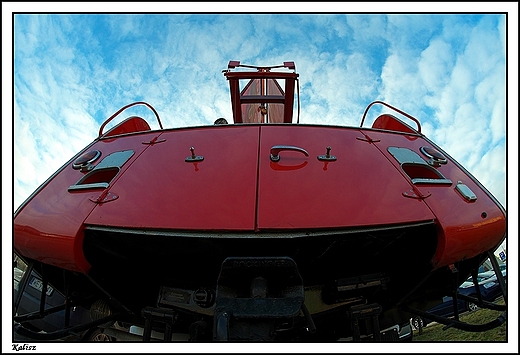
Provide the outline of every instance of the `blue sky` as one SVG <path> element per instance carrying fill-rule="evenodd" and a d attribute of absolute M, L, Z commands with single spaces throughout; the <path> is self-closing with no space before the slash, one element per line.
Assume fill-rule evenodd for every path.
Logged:
<path fill-rule="evenodd" d="M 366 3 L 312 3 L 301 10 L 309 13 L 290 13 L 299 9 L 295 3 L 280 3 L 265 11 L 284 11 L 288 14 L 254 14 L 261 7 L 234 3 L 194 3 L 128 3 L 101 8 L 94 3 L 34 4 L 2 3 L 3 30 L 3 60 L 12 55 L 13 63 L 3 63 L 3 72 L 14 80 L 3 82 L 3 127 L 12 133 L 11 137 L 4 135 L 3 151 L 4 171 L 12 170 L 12 181 L 3 174 L 3 190 L 13 187 L 11 206 L 4 202 L 4 210 L 15 209 L 47 178 L 96 137 L 101 123 L 121 107 L 135 101 L 146 101 L 157 109 L 166 128 L 210 124 L 218 117 L 232 118 L 228 84 L 221 72 L 231 59 L 254 65 L 275 65 L 294 60 L 300 79 L 301 109 L 300 123 L 359 125 L 364 108 L 373 100 L 382 100 L 411 114 L 420 120 L 423 132 L 463 165 L 506 207 L 507 194 L 517 196 L 518 179 L 516 157 L 507 166 L 514 173 L 506 194 L 506 153 L 517 152 L 518 42 L 518 5 L 514 3 L 475 3 L 471 5 L 432 3 Z M 84 11 L 118 11 L 123 10 L 140 14 L 89 14 Z M 188 14 L 147 12 L 182 11 Z M 21 11 L 33 11 L 25 14 L 10 15 Z M 64 10 L 69 14 L 48 14 Z M 212 14 L 195 13 L 201 11 L 216 12 Z M 437 15 L 427 11 L 444 11 Z M 470 10 L 476 13 L 454 13 Z"/>

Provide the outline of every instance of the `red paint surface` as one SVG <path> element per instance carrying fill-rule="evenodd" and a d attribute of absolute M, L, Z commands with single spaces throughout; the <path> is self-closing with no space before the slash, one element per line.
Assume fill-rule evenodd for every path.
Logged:
<path fill-rule="evenodd" d="M 90 268 L 82 253 L 83 229 L 85 225 L 180 230 L 243 231 L 274 230 L 282 231 L 356 227 L 410 223 L 435 219 L 439 227 L 439 246 L 432 262 L 438 267 L 480 254 L 496 246 L 505 233 L 505 217 L 496 205 L 479 186 L 451 161 L 437 168 L 453 185 L 417 185 L 414 190 L 427 197 L 423 199 L 406 197 L 402 194 L 415 188 L 395 159 L 387 150 L 388 146 L 407 147 L 420 154 L 419 147 L 430 144 L 422 138 L 371 130 L 348 128 L 281 124 L 277 125 L 244 125 L 212 126 L 145 133 L 112 138 L 97 142 L 87 150 L 99 149 L 104 157 L 113 152 L 131 149 L 136 152 L 124 165 L 107 190 L 67 191 L 68 187 L 76 183 L 84 174 L 68 165 L 47 184 L 15 217 L 15 247 L 22 255 L 66 269 L 85 272 Z M 270 160 L 270 148 L 276 145 L 288 145 L 303 148 L 309 153 L 308 157 L 300 152 L 281 151 L 278 163 Z M 455 190 L 455 185 L 460 179 L 479 197 L 476 202 L 467 202 Z M 118 198 L 100 205 L 93 202 L 105 191 Z M 332 162 L 320 162 L 316 156 L 326 154 L 327 145 L 331 147 L 330 154 L 338 158 Z M 194 153 L 205 158 L 200 162 L 185 162 L 191 154 L 190 147 L 194 147 Z"/>
<path fill-rule="evenodd" d="M 137 228 L 144 228 L 204 230 L 254 230 L 255 204 L 259 126 L 216 126 L 196 129 L 177 130 L 165 132 L 160 137 L 166 141 L 152 145 L 132 164 L 131 171 L 121 176 L 110 190 L 119 196 L 117 201 L 98 206 L 87 219 L 85 223 L 90 224 Z M 186 157 L 191 156 L 190 147 L 194 147 L 194 154 L 205 157 L 202 162 L 185 162 Z"/>
<path fill-rule="evenodd" d="M 358 129 L 327 128 L 314 126 L 263 126 L 261 134 L 258 229 L 302 229 L 350 227 L 406 223 L 419 221 L 432 220 L 433 216 L 423 202 L 402 197 L 402 193 L 410 188 L 409 184 L 388 160 L 372 144 L 356 138 L 364 137 Z M 284 151 L 280 153 L 280 160 L 277 164 L 270 161 L 270 148 L 275 145 L 294 145 L 308 150 L 309 158 L 298 152 Z M 331 147 L 330 154 L 336 156 L 337 160 L 333 162 L 318 161 L 317 156 L 326 154 L 327 145 Z"/>
<path fill-rule="evenodd" d="M 424 200 L 434 214 L 442 231 L 439 235 L 439 246 L 433 260 L 434 264 L 438 267 L 473 257 L 495 247 L 504 235 L 506 230 L 506 218 L 500 209 L 480 186 L 452 161 L 436 168 L 441 174 L 452 181 L 452 186 L 438 185 L 416 185 L 417 189 L 425 196 L 432 194 Z M 380 149 L 396 167 L 400 168 L 397 162 L 386 149 L 388 146 L 407 147 L 415 151 L 427 161 L 428 159 L 419 150 L 422 145 L 440 149 L 422 138 L 410 140 L 408 136 L 397 134 L 390 134 L 382 132 L 369 132 L 370 137 L 381 140 L 376 144 Z M 458 180 L 467 185 L 477 195 L 477 200 L 473 202 L 466 201 L 455 189 Z M 481 217 L 484 211 L 488 217 Z"/>
<path fill-rule="evenodd" d="M 46 184 L 17 214 L 14 221 L 14 247 L 20 254 L 48 264 L 76 271 L 86 272 L 90 267 L 83 255 L 82 249 L 84 220 L 97 205 L 89 199 L 96 200 L 104 190 L 100 189 L 68 192 L 69 186 L 76 184 L 85 174 L 72 168 L 72 164 L 68 164 Z M 98 141 L 86 150 L 100 150 L 102 155 L 94 164 L 96 164 L 112 152 L 132 149 L 136 152 L 125 165 L 116 179 L 123 173 L 147 146 L 141 143 L 157 136 L 157 132 L 151 133 Z"/>

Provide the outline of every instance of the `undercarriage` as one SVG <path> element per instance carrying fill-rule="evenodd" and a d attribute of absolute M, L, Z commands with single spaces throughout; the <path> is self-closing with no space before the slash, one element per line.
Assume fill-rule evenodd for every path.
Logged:
<path fill-rule="evenodd" d="M 481 307 L 504 311 L 494 322 L 481 325 L 469 325 L 459 321 L 456 308 L 454 318 L 438 317 L 426 311 L 444 295 L 454 293 L 462 280 L 475 273 L 484 260 L 494 253 L 488 253 L 435 271 L 427 262 L 434 250 L 433 224 L 424 224 L 379 230 L 362 230 L 348 234 L 348 245 L 345 234 L 339 233 L 301 238 L 264 238 L 262 248 L 256 239 L 213 240 L 206 249 L 196 247 L 198 240 L 184 236 L 171 245 L 150 232 L 147 236 L 158 249 L 134 248 L 132 242 L 138 235 L 125 234 L 127 242 L 118 249 L 112 248 L 123 235 L 122 231 L 95 229 L 88 231 L 85 240 L 86 256 L 92 264 L 91 273 L 83 274 L 60 269 L 28 259 L 27 267 L 15 293 L 15 333 L 37 340 L 50 340 L 75 337 L 81 341 L 87 331 L 100 327 L 108 337 L 130 341 L 359 341 L 397 341 L 411 339 L 410 320 L 415 314 L 466 331 L 484 331 L 501 325 L 506 319 L 506 307 L 485 301 L 478 297 L 471 299 Z M 20 313 L 19 309 L 34 277 L 41 279 L 40 303 L 28 313 Z M 61 314 L 61 329 L 42 329 L 32 325 L 35 320 L 43 321 L 54 314 Z M 46 299 L 50 286 L 63 295 L 63 303 L 51 307 Z M 422 235 L 422 254 L 406 256 L 414 247 L 412 242 L 417 234 Z M 221 250 L 210 245 L 236 245 L 233 255 L 222 258 Z M 368 246 L 373 255 L 346 252 L 353 247 Z M 71 321 L 79 309 L 89 314 L 79 325 Z M 505 301 L 507 300 L 506 283 L 498 272 Z M 166 258 L 166 246 L 179 252 Z M 300 246 L 292 255 L 286 251 L 296 243 Z M 141 258 L 134 255 L 138 250 Z"/>

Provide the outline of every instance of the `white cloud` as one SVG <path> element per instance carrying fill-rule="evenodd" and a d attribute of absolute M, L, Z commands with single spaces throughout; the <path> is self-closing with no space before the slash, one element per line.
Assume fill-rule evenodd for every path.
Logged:
<path fill-rule="evenodd" d="M 506 120 L 505 107 L 505 69 L 503 65 L 499 65 L 490 71 L 490 74 L 481 81 L 475 88 L 475 94 L 476 104 L 481 113 L 485 115 L 488 122 L 488 129 L 491 131 L 493 144 L 505 137 L 505 124 Z"/>
<path fill-rule="evenodd" d="M 438 95 L 439 91 L 445 87 L 450 72 L 453 66 L 454 59 L 452 49 L 449 44 L 439 38 L 436 38 L 431 41 L 429 45 L 420 55 L 420 60 L 418 64 L 420 77 L 427 89 L 428 94 L 433 96 Z"/>
<path fill-rule="evenodd" d="M 507 198 L 504 187 L 506 182 L 506 176 L 503 164 L 505 160 L 505 149 L 504 145 L 498 145 L 485 153 L 480 160 L 473 165 L 471 171 L 474 176 L 498 199 L 501 204 L 505 207 L 507 202 Z M 515 181 L 510 183 L 515 184 Z"/>
<path fill-rule="evenodd" d="M 345 18 L 348 25 L 348 30 L 343 31 L 350 33 L 353 41 L 362 44 L 370 44 L 372 40 L 379 41 L 381 37 L 385 37 L 386 29 L 388 25 L 388 18 L 385 16 L 359 15 L 346 15 Z"/>

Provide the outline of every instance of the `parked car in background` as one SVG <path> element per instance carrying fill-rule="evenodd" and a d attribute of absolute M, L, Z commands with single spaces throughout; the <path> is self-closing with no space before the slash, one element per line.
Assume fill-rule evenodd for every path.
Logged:
<path fill-rule="evenodd" d="M 483 301 L 493 302 L 503 294 L 496 275 L 494 271 L 485 271 L 477 275 L 478 285 Z M 439 316 L 448 317 L 454 316 L 454 304 L 452 296 L 445 296 L 442 303 L 428 310 L 429 313 Z M 458 288 L 458 294 L 460 294 L 477 298 L 477 291 L 471 276 Z M 459 313 L 478 310 L 478 306 L 474 302 L 462 300 L 458 297 L 457 302 Z M 432 320 L 419 316 L 415 316 L 411 321 L 413 328 L 416 329 L 423 327 L 432 322 Z M 502 275 L 506 278 L 506 269 L 501 268 Z"/>
<path fill-rule="evenodd" d="M 23 291 L 15 316 L 27 314 L 40 311 L 40 301 L 43 288 L 43 284 L 42 279 L 38 273 L 32 271 L 27 284 L 24 290 L 20 290 L 20 283 L 27 269 L 27 265 L 20 259 L 17 259 L 14 267 L 14 296 L 16 300 L 18 293 Z M 39 318 L 24 322 L 24 327 L 37 332 L 44 332 L 49 333 L 63 329 L 65 322 L 65 309 L 48 315 L 43 318 Z M 51 286 L 53 285 L 48 285 L 46 290 L 45 305 L 44 310 L 65 304 L 66 300 L 65 296 Z M 85 323 L 91 320 L 89 310 L 79 306 L 70 308 L 69 326 L 73 326 Z M 85 331 L 79 334 L 82 341 L 114 341 L 115 339 L 104 334 L 102 328 L 97 327 Z"/>

